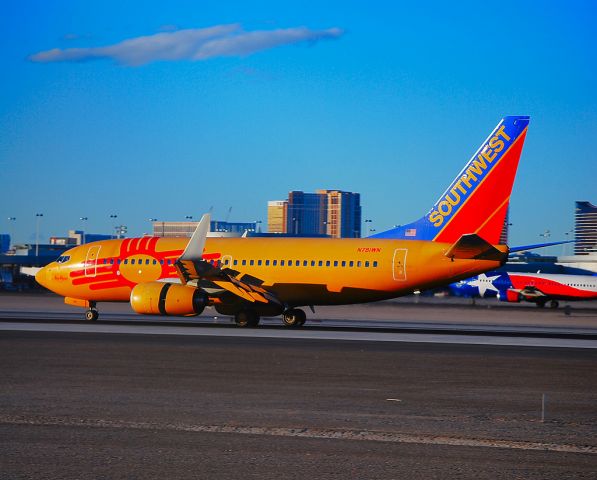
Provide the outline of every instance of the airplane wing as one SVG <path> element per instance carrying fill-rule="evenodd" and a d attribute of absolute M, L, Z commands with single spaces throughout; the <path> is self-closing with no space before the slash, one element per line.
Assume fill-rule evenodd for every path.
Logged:
<path fill-rule="evenodd" d="M 186 284 L 192 281 L 207 280 L 249 302 L 274 303 L 282 305 L 276 296 L 262 287 L 263 281 L 250 275 L 228 268 L 223 268 L 218 264 L 211 263 L 203 259 L 203 253 L 207 235 L 210 225 L 210 214 L 204 214 L 181 257 L 175 262 L 175 266 L 182 283 Z"/>
<path fill-rule="evenodd" d="M 251 302 L 272 303 L 281 305 L 281 303 L 274 294 L 261 287 L 263 281 L 257 278 L 247 274 L 243 274 L 237 271 L 226 268 L 221 270 L 221 278 L 214 278 L 210 280 L 217 285 Z"/>

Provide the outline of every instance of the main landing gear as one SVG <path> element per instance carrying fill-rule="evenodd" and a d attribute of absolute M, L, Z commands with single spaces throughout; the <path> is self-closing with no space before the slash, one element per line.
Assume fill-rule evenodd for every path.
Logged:
<path fill-rule="evenodd" d="M 283 322 L 286 327 L 299 327 L 303 326 L 306 321 L 306 315 L 304 311 L 296 308 L 286 310 L 283 314 Z"/>
<path fill-rule="evenodd" d="M 536 304 L 538 308 L 544 308 L 548 300 L 544 299 L 540 299 L 538 300 L 537 300 Z M 559 306 L 559 302 L 556 300 L 551 300 L 549 303 L 549 307 L 552 309 L 557 309 Z"/>
<path fill-rule="evenodd" d="M 234 316 L 235 323 L 239 327 L 257 327 L 260 320 L 259 314 L 254 310 L 249 308 L 238 311 Z M 303 310 L 296 308 L 288 309 L 283 313 L 283 324 L 287 327 L 293 328 L 303 326 L 306 321 L 306 315 Z"/>
<path fill-rule="evenodd" d="M 257 327 L 259 323 L 260 319 L 259 315 L 253 310 L 247 309 L 239 311 L 235 315 L 235 322 L 238 327 Z"/>
<path fill-rule="evenodd" d="M 85 313 L 85 319 L 89 321 L 96 321 L 99 317 L 99 313 L 97 309 L 95 308 L 97 303 L 93 302 L 89 302 L 89 308 Z"/>

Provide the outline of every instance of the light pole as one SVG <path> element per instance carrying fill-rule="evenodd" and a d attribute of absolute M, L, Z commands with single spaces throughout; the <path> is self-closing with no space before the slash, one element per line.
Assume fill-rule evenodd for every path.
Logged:
<path fill-rule="evenodd" d="M 550 230 L 547 230 L 543 233 L 539 234 L 539 236 L 546 238 L 548 238 L 552 235 L 551 234 Z"/>
<path fill-rule="evenodd" d="M 190 222 L 193 220 L 193 216 L 191 215 L 186 215 L 185 218 L 186 219 Z M 192 236 L 192 230 L 188 232 L 190 238 L 191 235 Z"/>
<path fill-rule="evenodd" d="M 148 220 L 153 223 L 153 222 L 157 222 L 157 218 L 150 217 Z M 153 224 L 152 227 L 152 236 L 156 235 L 155 234 L 154 229 L 155 231 Z"/>
<path fill-rule="evenodd" d="M 543 238 L 548 239 L 551 235 L 551 233 L 549 229 L 548 229 L 538 235 L 541 237 L 545 237 Z"/>
<path fill-rule="evenodd" d="M 372 221 L 371 219 L 365 219 L 364 222 L 365 223 L 370 225 L 367 225 L 367 236 L 370 236 L 370 229 Z"/>
<path fill-rule="evenodd" d="M 115 219 L 119 216 L 116 214 L 110 214 L 109 217 L 111 220 L 111 227 L 113 232 L 116 233 L 116 228 Z"/>
<path fill-rule="evenodd" d="M 124 236 L 127 233 L 128 229 L 126 225 L 119 225 L 115 227 L 115 231 L 117 235 L 116 237 L 117 239 L 124 238 Z"/>
<path fill-rule="evenodd" d="M 575 234 L 575 232 L 574 228 L 573 228 L 566 232 L 565 231 L 565 236 L 568 237 Z M 566 254 L 567 246 L 568 245 L 564 245 L 563 249 L 564 255 Z M 573 250 L 571 253 L 573 254 Z"/>
<path fill-rule="evenodd" d="M 39 225 L 41 217 L 43 217 L 43 213 L 37 213 L 35 214 L 36 218 L 36 257 L 38 257 L 39 249 Z"/>
<path fill-rule="evenodd" d="M 14 222 L 16 221 L 16 217 L 8 217 L 8 221 L 10 222 Z M 14 245 L 14 240 L 12 237 L 9 242 L 8 248 L 10 249 L 10 243 L 13 243 Z M 9 234 L 14 230 L 11 228 L 9 228 Z"/>
<path fill-rule="evenodd" d="M 82 244 L 84 244 L 86 243 L 85 238 L 85 223 L 88 219 L 88 217 L 84 216 L 86 217 L 80 217 L 80 219 L 82 222 L 82 230 L 83 228 L 82 235 Z"/>

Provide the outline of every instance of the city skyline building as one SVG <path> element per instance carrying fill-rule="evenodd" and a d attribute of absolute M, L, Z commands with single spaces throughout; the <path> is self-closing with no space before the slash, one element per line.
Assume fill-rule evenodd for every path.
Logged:
<path fill-rule="evenodd" d="M 327 208 L 326 233 L 333 238 L 357 238 L 361 237 L 361 217 L 360 194 L 356 193 L 337 190 L 319 190 L 318 193 L 326 195 L 327 199 Z"/>
<path fill-rule="evenodd" d="M 588 255 L 592 253 L 597 253 L 597 206 L 594 205 L 587 201 L 575 201 L 575 243 L 574 251 L 575 255 Z"/>
<path fill-rule="evenodd" d="M 277 200 L 275 201 L 268 201 L 267 224 L 267 231 L 270 233 L 287 234 L 287 218 L 288 200 Z"/>
<path fill-rule="evenodd" d="M 302 191 L 290 191 L 287 200 L 268 201 L 268 232 L 298 236 L 329 236 L 333 238 L 357 238 L 361 236 L 361 217 L 360 194 L 333 189 L 329 190 L 321 190 L 311 193 L 306 193 Z"/>
<path fill-rule="evenodd" d="M 288 196 L 287 217 L 287 221 L 286 232 L 293 235 L 324 235 L 326 232 L 327 208 L 327 198 L 320 193 L 307 193 L 300 191 L 291 191 Z"/>

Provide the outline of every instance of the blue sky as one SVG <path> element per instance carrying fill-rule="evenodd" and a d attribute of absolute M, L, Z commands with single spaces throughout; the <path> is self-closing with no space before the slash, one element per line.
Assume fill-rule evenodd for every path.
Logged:
<path fill-rule="evenodd" d="M 35 240 L 35 213 L 44 213 L 40 226 L 42 240 L 82 226 L 79 218 L 86 215 L 88 232 L 108 232 L 113 214 L 135 235 L 150 231 L 149 217 L 182 221 L 187 214 L 198 217 L 212 207 L 215 219 L 223 219 L 232 206 L 230 221 L 266 220 L 266 201 L 285 198 L 289 190 L 343 189 L 362 193 L 363 214 L 378 232 L 423 216 L 504 114 L 531 114 L 531 122 L 511 202 L 511 245 L 540 242 L 539 234 L 549 229 L 554 241 L 572 228 L 574 200 L 597 201 L 597 102 L 596 9 L 594 2 L 499 2 L 480 6 L 475 2 L 175 2 L 21 1 L 2 4 L 0 56 L 0 186 L 0 231 L 8 231 L 19 242 Z"/>

